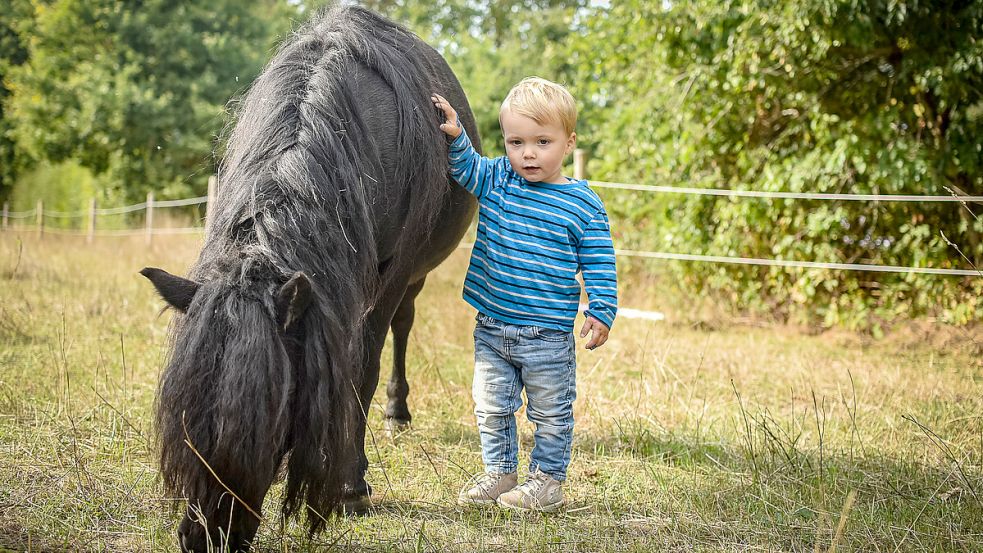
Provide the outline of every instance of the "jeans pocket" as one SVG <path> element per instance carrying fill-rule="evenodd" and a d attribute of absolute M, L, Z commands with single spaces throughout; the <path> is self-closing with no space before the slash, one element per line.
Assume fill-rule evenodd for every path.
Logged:
<path fill-rule="evenodd" d="M 489 343 L 493 342 L 495 338 L 499 333 L 497 321 L 489 316 L 478 313 L 475 318 L 476 323 L 473 332 L 473 336 L 476 341 L 484 341 Z"/>
<path fill-rule="evenodd" d="M 561 343 L 567 341 L 571 335 L 571 332 L 541 327 L 535 327 L 535 337 L 548 342 L 554 342 Z"/>

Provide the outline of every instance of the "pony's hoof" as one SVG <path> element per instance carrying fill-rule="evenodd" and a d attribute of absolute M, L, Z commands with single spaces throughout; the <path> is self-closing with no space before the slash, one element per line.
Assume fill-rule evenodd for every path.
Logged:
<path fill-rule="evenodd" d="M 338 509 L 338 513 L 343 516 L 363 516 L 369 513 L 372 507 L 372 502 L 370 496 L 364 495 L 354 496 L 344 499 Z"/>
<path fill-rule="evenodd" d="M 409 420 L 405 420 L 394 418 L 389 418 L 387 417 L 384 424 L 387 434 L 393 437 L 400 435 L 411 430 L 411 423 Z"/>

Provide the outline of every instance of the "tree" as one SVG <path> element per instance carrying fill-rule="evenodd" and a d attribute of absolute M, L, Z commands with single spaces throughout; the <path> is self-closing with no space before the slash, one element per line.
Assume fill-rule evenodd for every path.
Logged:
<path fill-rule="evenodd" d="M 28 57 L 27 45 L 22 37 L 27 34 L 33 20 L 31 6 L 29 0 L 10 0 L 7 9 L 0 14 L 0 200 L 6 198 L 18 175 L 18 171 L 24 162 L 18 156 L 13 135 L 13 124 L 7 114 L 5 104 L 11 93 L 5 82 L 5 78 L 13 68 L 24 64 Z"/>
<path fill-rule="evenodd" d="M 598 105 L 591 108 L 615 143 L 600 147 L 591 173 L 600 178 L 624 178 L 712 187 L 787 191 L 934 194 L 983 192 L 983 173 L 979 148 L 983 55 L 977 35 L 983 21 L 983 2 L 754 2 L 738 0 L 658 4 L 627 0 L 604 10 L 589 29 L 591 47 L 578 50 L 597 83 L 591 86 Z M 680 252 L 819 261 L 880 263 L 905 266 L 968 267 L 941 235 L 943 231 L 977 266 L 983 257 L 979 239 L 983 222 L 958 204 L 771 201 L 661 196 L 629 210 L 626 215 L 651 232 L 632 236 L 640 245 Z M 936 313 L 958 322 L 983 317 L 983 280 L 752 267 L 687 264 L 676 268 L 691 285 L 720 292 L 740 307 L 766 310 L 776 315 L 870 328 L 899 314 Z"/>
<path fill-rule="evenodd" d="M 35 3 L 36 23 L 31 39 L 30 61 L 12 70 L 8 81 L 15 95 L 9 100 L 18 145 L 35 158 L 57 162 L 73 158 L 97 174 L 107 173 L 127 197 L 139 197 L 147 189 L 163 190 L 163 195 L 187 195 L 193 188 L 201 191 L 205 179 L 213 170 L 210 154 L 225 122 L 227 100 L 250 83 L 266 59 L 274 37 L 289 20 L 294 8 L 273 0 L 247 2 L 220 0 L 203 5 L 163 0 L 123 3 L 107 0 L 60 0 Z"/>

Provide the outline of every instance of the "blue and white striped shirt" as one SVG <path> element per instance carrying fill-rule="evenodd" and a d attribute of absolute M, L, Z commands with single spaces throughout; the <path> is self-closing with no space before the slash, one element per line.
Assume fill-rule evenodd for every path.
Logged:
<path fill-rule="evenodd" d="M 579 308 L 580 286 L 575 276 L 581 271 L 590 306 L 584 315 L 594 317 L 610 328 L 617 313 L 617 285 L 615 259 L 607 215 L 601 200 L 586 182 L 567 178 L 569 183 L 559 184 L 526 181 L 513 170 L 506 156 L 491 160 L 477 154 L 462 127 L 462 134 L 450 144 L 451 176 L 479 200 L 479 213 L 477 234 L 463 293 L 464 299 L 482 313 L 504 322 L 571 331 Z"/>

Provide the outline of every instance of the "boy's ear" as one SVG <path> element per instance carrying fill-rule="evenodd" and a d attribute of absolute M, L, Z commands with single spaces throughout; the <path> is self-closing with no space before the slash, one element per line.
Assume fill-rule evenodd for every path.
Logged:
<path fill-rule="evenodd" d="M 566 154 L 570 154 L 574 150 L 576 146 L 576 132 L 572 132 L 568 138 L 567 146 L 566 150 Z"/>

